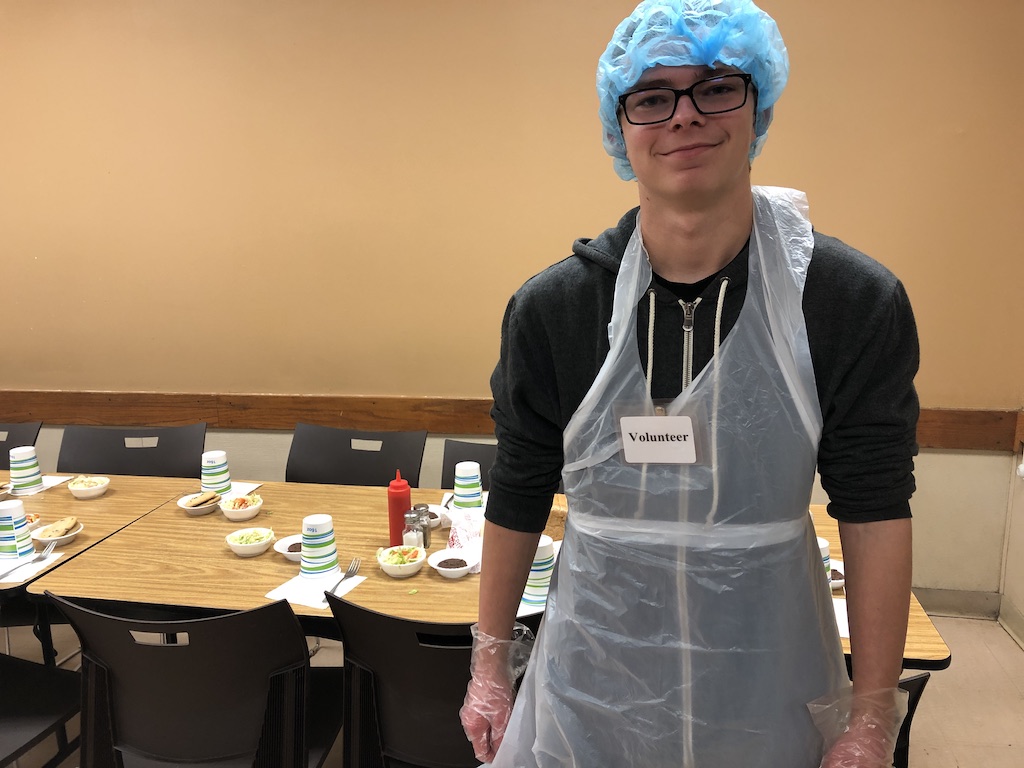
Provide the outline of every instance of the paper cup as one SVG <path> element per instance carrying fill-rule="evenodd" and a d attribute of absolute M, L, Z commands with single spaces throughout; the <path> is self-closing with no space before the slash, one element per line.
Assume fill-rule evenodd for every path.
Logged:
<path fill-rule="evenodd" d="M 336 542 L 334 533 L 333 518 L 326 514 L 317 514 L 304 517 L 302 529 L 302 545 L 300 561 L 300 575 L 313 578 L 331 574 L 339 571 Z"/>
<path fill-rule="evenodd" d="M 822 560 L 825 575 L 827 580 L 831 581 L 830 554 L 830 548 L 828 540 L 821 537 L 817 537 L 817 541 L 820 555 Z"/>
<path fill-rule="evenodd" d="M 210 491 L 223 494 L 230 492 L 231 488 L 231 480 L 225 451 L 217 450 L 203 452 L 201 463 L 201 491 Z"/>
<path fill-rule="evenodd" d="M 16 495 L 22 493 L 30 493 L 42 488 L 42 477 L 38 462 L 35 446 L 21 446 L 10 449 L 10 478 L 12 486 L 12 492 Z"/>
<path fill-rule="evenodd" d="M 19 500 L 8 500 L 0 502 L 0 559 L 13 559 L 32 555 L 35 550 L 25 515 L 23 503 Z"/>
<path fill-rule="evenodd" d="M 482 506 L 482 486 L 479 462 L 471 461 L 456 463 L 454 486 L 454 506 L 461 509 L 478 508 Z"/>

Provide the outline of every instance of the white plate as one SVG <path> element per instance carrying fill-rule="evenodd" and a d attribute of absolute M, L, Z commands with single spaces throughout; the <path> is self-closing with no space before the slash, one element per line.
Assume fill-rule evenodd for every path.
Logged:
<path fill-rule="evenodd" d="M 842 561 L 838 560 L 830 560 L 830 568 L 839 571 L 845 575 L 845 567 Z M 832 590 L 838 590 L 844 587 L 845 583 L 845 578 L 843 579 L 830 579 L 830 585 Z"/>
<path fill-rule="evenodd" d="M 301 544 L 302 538 L 302 534 L 297 534 L 285 537 L 276 541 L 273 548 L 289 560 L 297 562 L 301 562 L 301 548 L 299 551 L 289 552 L 288 547 L 292 544 L 297 542 Z"/>
<path fill-rule="evenodd" d="M 43 529 L 37 528 L 31 532 L 31 538 L 45 545 L 51 542 L 55 542 L 57 546 L 61 546 L 72 541 L 84 528 L 83 523 L 79 522 L 77 528 L 70 532 L 62 536 L 51 538 L 45 538 L 39 535 Z"/>
<path fill-rule="evenodd" d="M 186 502 L 195 497 L 201 495 L 202 491 L 185 495 L 178 499 L 177 504 L 180 508 L 184 509 L 186 513 L 192 516 L 199 516 L 208 514 L 218 509 L 222 496 L 208 503 L 197 507 L 190 507 L 186 506 Z"/>

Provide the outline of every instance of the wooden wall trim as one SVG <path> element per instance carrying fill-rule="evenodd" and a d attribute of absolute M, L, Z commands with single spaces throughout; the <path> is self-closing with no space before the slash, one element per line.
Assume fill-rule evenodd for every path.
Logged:
<path fill-rule="evenodd" d="M 316 395 L 242 394 L 0 390 L 0 423 L 39 420 L 47 424 L 138 425 L 176 425 L 205 421 L 211 429 L 291 430 L 300 421 L 347 428 L 389 430 L 425 429 L 433 433 L 479 435 L 493 435 L 489 398 L 393 397 Z M 1024 413 L 1019 411 L 987 410 L 924 409 L 919 423 L 918 438 L 920 448 L 1014 452 L 1024 439 Z"/>
<path fill-rule="evenodd" d="M 308 395 L 63 391 L 24 391 L 0 390 L 0 422 L 40 421 L 58 425 L 68 424 L 142 426 L 178 425 L 206 421 L 209 428 L 291 430 L 298 421 L 355 429 L 400 430 L 425 429 L 431 432 L 453 434 L 493 434 L 493 427 L 489 414 L 490 398 L 451 398 Z"/>

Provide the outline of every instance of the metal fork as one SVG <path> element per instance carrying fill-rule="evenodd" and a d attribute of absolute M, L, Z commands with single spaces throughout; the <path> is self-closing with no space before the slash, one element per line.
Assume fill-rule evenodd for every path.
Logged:
<path fill-rule="evenodd" d="M 0 574 L 0 580 L 23 566 L 41 559 L 48 557 L 53 551 L 56 545 L 56 542 L 49 542 L 42 552 L 37 552 L 27 560 L 1 573 Z"/>
<path fill-rule="evenodd" d="M 355 575 L 361 565 L 361 558 L 353 558 L 348 568 L 342 576 L 328 591 L 332 594 L 344 580 Z"/>

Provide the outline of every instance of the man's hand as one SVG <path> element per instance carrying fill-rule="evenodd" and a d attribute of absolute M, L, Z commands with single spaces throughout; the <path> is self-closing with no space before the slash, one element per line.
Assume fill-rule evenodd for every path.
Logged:
<path fill-rule="evenodd" d="M 465 732 L 472 744 L 476 758 L 486 763 L 492 762 L 502 740 L 511 712 L 514 696 L 511 684 L 504 669 L 507 665 L 499 655 L 487 653 L 479 657 L 475 649 L 472 670 L 473 674 L 460 715 Z"/>
<path fill-rule="evenodd" d="M 471 679 L 460 715 L 465 732 L 473 745 L 475 756 L 483 762 L 492 762 L 501 743 L 510 717 L 515 696 L 513 683 L 525 670 L 534 641 L 532 633 L 522 625 L 516 625 L 521 630 L 514 640 L 500 640 L 484 633 L 474 624 L 473 631 L 474 638 L 471 662 Z"/>
<path fill-rule="evenodd" d="M 896 740 L 906 712 L 906 693 L 898 688 L 877 690 L 864 694 L 854 694 L 851 699 L 849 721 L 844 730 L 827 751 L 821 763 L 821 768 L 891 768 L 893 764 L 893 754 Z"/>
<path fill-rule="evenodd" d="M 894 744 L 874 726 L 861 724 L 853 726 L 838 739 L 822 760 L 821 768 L 892 768 Z"/>

